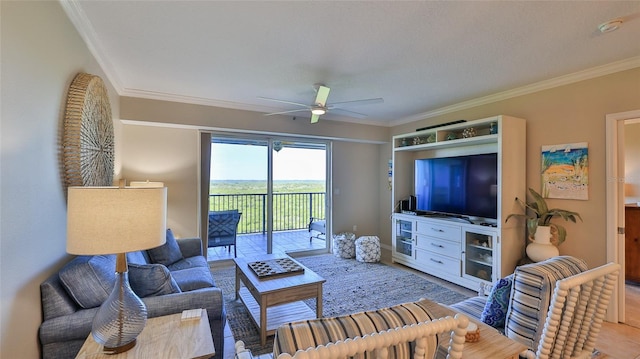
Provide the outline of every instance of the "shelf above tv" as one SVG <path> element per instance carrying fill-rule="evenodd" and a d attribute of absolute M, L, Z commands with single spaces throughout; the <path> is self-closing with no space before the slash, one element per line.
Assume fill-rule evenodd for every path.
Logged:
<path fill-rule="evenodd" d="M 447 148 L 476 145 L 490 143 L 496 143 L 499 138 L 498 134 L 500 130 L 500 122 L 498 116 L 485 119 L 477 120 L 439 127 L 431 129 L 404 134 L 393 137 L 394 151 L 418 151 L 433 148 Z"/>
<path fill-rule="evenodd" d="M 411 145 L 396 147 L 395 146 L 394 151 L 414 151 L 427 150 L 433 148 L 452 148 L 456 147 L 476 145 L 492 143 L 496 143 L 498 139 L 498 135 L 495 134 L 491 135 L 485 135 L 473 137 L 430 143 L 426 143 L 415 145 Z"/>

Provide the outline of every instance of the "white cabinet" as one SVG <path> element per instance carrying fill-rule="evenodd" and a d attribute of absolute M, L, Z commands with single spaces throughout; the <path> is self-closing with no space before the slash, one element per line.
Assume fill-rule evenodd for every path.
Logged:
<path fill-rule="evenodd" d="M 394 230 L 392 243 L 393 253 L 393 257 L 401 261 L 408 261 L 404 264 L 410 263 L 415 257 L 414 252 L 414 240 L 415 238 L 413 232 L 415 225 L 415 218 L 404 216 L 398 216 L 394 218 Z"/>
<path fill-rule="evenodd" d="M 497 230 L 485 230 L 481 228 L 474 228 L 470 227 L 462 227 L 463 246 L 462 257 L 462 265 L 463 263 L 462 274 L 463 278 L 475 282 L 485 281 L 486 282 L 492 282 L 499 279 L 496 274 L 500 272 L 499 267 L 500 263 L 497 251 L 499 247 L 497 240 Z"/>
<path fill-rule="evenodd" d="M 440 273 L 444 276 L 460 276 L 460 263 L 461 259 L 460 242 L 460 228 L 454 225 L 449 225 L 443 221 L 436 221 L 423 218 L 418 218 L 416 221 L 415 239 L 416 237 L 416 263 L 424 268 L 431 273 Z"/>
<path fill-rule="evenodd" d="M 400 263 L 475 290 L 483 283 L 492 282 L 513 272 L 517 263 L 524 255 L 525 237 L 524 221 L 515 220 L 505 221 L 507 215 L 521 210 L 514 198 L 526 198 L 526 125 L 525 120 L 507 116 L 497 116 L 393 136 L 392 158 L 394 171 L 392 179 L 393 227 L 393 261 Z M 414 194 L 415 160 L 429 158 L 458 156 L 497 153 L 497 215 L 494 219 L 472 218 L 465 220 L 449 218 L 429 217 L 399 213 L 399 202 Z"/>

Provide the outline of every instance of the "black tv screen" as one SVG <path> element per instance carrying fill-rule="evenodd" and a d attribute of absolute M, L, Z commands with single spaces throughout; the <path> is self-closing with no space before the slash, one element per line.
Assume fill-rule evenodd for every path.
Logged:
<path fill-rule="evenodd" d="M 422 159 L 415 160 L 415 182 L 416 210 L 422 212 L 432 212 L 469 217 L 480 217 L 488 219 L 497 219 L 497 153 L 486 154 Z"/>

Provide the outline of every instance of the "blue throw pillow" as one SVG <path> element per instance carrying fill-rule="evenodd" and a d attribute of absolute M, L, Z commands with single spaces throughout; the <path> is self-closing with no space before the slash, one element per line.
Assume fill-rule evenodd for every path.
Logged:
<path fill-rule="evenodd" d="M 183 259 L 182 253 L 172 232 L 171 229 L 167 229 L 166 239 L 166 243 L 161 246 L 148 250 L 147 252 L 152 262 L 168 266 L 179 261 Z"/>
<path fill-rule="evenodd" d="M 100 306 L 108 297 L 112 291 L 115 281 L 115 276 L 116 262 L 115 255 L 100 255 L 98 256 L 79 256 L 74 259 L 63 267 L 59 272 L 60 281 L 67 292 L 81 308 L 92 308 Z"/>
<path fill-rule="evenodd" d="M 142 298 L 152 296 L 157 296 L 181 292 L 179 287 L 171 275 L 169 270 L 163 264 L 128 264 L 128 274 L 131 287 L 136 294 Z"/>
<path fill-rule="evenodd" d="M 493 287 L 488 297 L 483 311 L 480 317 L 481 321 L 495 328 L 502 329 L 504 330 L 506 316 L 508 308 L 513 281 L 513 274 L 499 280 Z"/>

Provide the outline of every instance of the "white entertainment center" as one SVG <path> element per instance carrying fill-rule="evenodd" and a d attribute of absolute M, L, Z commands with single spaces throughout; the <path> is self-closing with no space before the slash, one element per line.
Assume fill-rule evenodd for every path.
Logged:
<path fill-rule="evenodd" d="M 526 122 L 522 119 L 506 116 L 497 116 L 488 118 L 426 129 L 393 137 L 392 161 L 393 165 L 392 184 L 393 221 L 392 232 L 393 261 L 477 291 L 482 283 L 487 284 L 511 273 L 524 254 L 525 238 L 524 221 L 517 220 L 504 221 L 507 215 L 523 211 L 514 198 L 526 198 Z M 443 216 L 435 213 L 409 212 L 402 213 L 399 202 L 415 195 L 414 172 L 416 160 L 473 155 L 480 154 L 497 154 L 497 185 L 493 187 L 497 201 L 497 218 L 457 216 Z"/>

